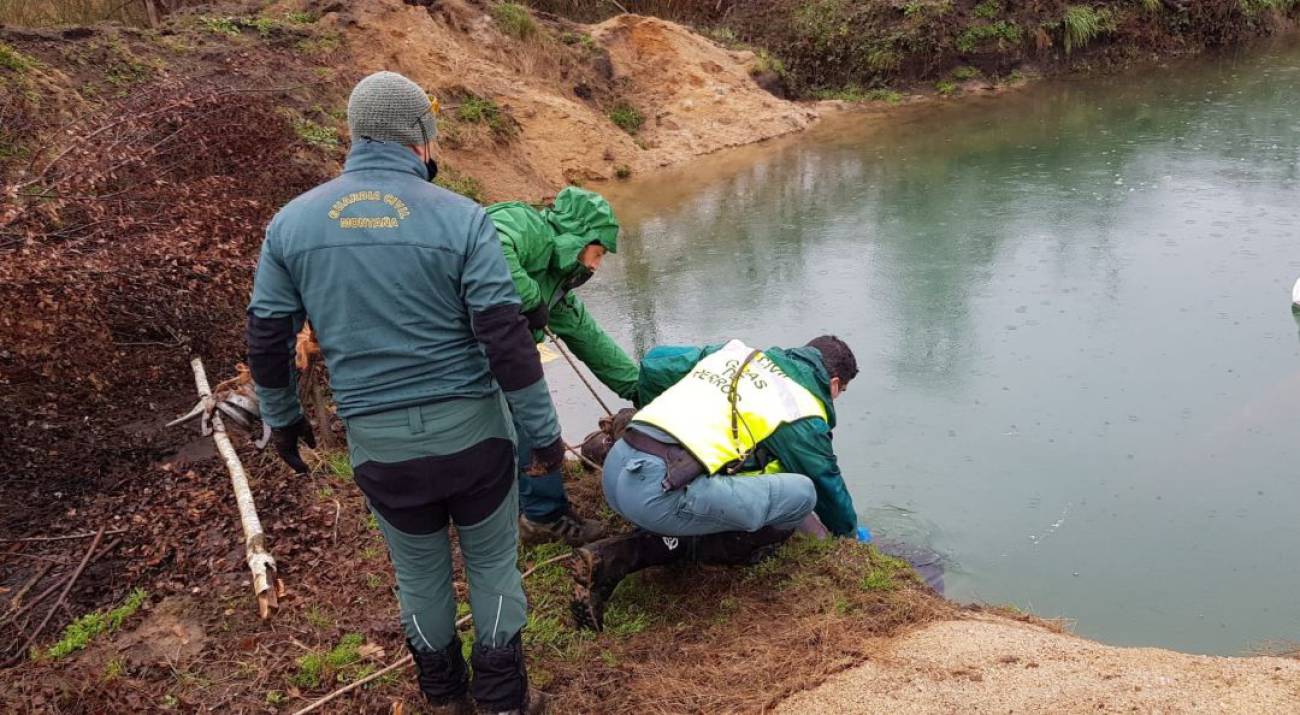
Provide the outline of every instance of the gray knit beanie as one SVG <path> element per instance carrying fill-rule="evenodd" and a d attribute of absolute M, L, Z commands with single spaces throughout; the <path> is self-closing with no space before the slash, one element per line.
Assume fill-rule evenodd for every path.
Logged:
<path fill-rule="evenodd" d="M 381 71 L 363 78 L 352 91 L 348 106 L 348 120 L 351 137 L 354 143 L 363 138 L 390 143 L 419 146 L 436 138 L 437 131 L 433 105 L 429 97 L 420 86 L 397 72 Z"/>

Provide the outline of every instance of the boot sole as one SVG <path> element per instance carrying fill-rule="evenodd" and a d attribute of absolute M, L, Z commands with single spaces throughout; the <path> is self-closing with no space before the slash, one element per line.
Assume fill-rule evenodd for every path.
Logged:
<path fill-rule="evenodd" d="M 592 585 L 595 579 L 596 562 L 594 554 L 584 549 L 578 549 L 568 561 L 567 566 L 575 582 L 574 596 L 570 608 L 578 628 L 597 631 L 602 630 L 603 624 L 593 600 Z"/>

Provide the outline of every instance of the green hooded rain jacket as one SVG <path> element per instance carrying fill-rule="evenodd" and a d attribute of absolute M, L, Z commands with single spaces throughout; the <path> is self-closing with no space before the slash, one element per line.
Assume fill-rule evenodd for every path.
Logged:
<path fill-rule="evenodd" d="M 633 400 L 637 395 L 638 365 L 597 324 L 573 290 L 591 277 L 591 272 L 577 261 L 580 251 L 592 242 L 599 243 L 610 253 L 616 253 L 619 225 L 608 202 L 598 194 L 576 187 L 567 187 L 556 196 L 552 207 L 538 210 L 523 202 L 498 203 L 487 208 L 487 213 L 495 225 L 512 278 L 522 302 L 521 310 L 526 313 L 545 303 L 549 311 L 548 326 L 600 381 L 624 399 Z M 544 331 L 536 330 L 533 338 L 540 343 L 545 339 Z"/>

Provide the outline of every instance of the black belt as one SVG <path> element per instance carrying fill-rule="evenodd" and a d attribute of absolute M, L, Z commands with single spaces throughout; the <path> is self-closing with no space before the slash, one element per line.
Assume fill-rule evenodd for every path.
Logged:
<path fill-rule="evenodd" d="M 699 477 L 707 474 L 707 470 L 702 463 L 680 444 L 671 444 L 662 442 L 638 430 L 633 424 L 623 436 L 623 440 L 631 447 L 662 459 L 666 463 L 667 473 L 662 483 L 665 492 L 683 488 Z"/>

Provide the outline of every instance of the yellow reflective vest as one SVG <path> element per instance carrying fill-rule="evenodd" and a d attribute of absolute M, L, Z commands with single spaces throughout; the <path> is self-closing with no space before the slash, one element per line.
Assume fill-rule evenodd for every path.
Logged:
<path fill-rule="evenodd" d="M 765 355 L 737 340 L 732 340 L 716 352 L 703 359 L 684 377 L 636 414 L 634 421 L 657 427 L 673 437 L 705 466 L 708 474 L 718 474 L 730 465 L 738 465 L 753 453 L 756 446 L 783 425 L 811 417 L 827 418 L 826 408 L 818 398 L 787 375 Z"/>

